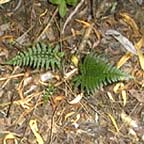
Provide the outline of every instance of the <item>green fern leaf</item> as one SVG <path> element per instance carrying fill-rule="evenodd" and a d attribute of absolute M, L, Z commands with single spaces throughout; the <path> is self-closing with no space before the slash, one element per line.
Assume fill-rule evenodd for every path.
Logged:
<path fill-rule="evenodd" d="M 103 59 L 99 56 L 91 54 L 88 54 L 80 64 L 79 67 L 79 75 L 77 75 L 74 79 L 75 87 L 76 87 L 80 86 L 81 90 L 87 90 L 85 91 L 90 92 L 95 91 L 95 89 L 99 88 L 104 85 L 111 84 L 112 82 L 116 82 L 120 80 L 125 80 L 123 79 L 128 78 L 128 74 L 125 73 L 115 67 L 114 67 L 108 63 L 105 59 Z"/>
<path fill-rule="evenodd" d="M 40 68 L 44 68 L 48 69 L 50 66 L 53 70 L 57 67 L 60 68 L 61 60 L 61 59 L 64 55 L 64 53 L 63 52 L 59 52 L 59 48 L 57 45 L 55 48 L 51 48 L 51 47 L 46 45 L 42 43 L 37 43 L 36 45 L 31 48 L 30 47 L 27 51 L 21 52 L 19 52 L 16 56 L 9 60 L 4 63 L 7 64 L 15 66 L 30 66 L 30 67 L 39 69 Z"/>

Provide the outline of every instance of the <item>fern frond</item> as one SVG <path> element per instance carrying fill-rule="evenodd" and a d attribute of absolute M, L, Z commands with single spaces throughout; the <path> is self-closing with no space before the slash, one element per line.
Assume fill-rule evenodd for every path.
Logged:
<path fill-rule="evenodd" d="M 75 85 L 76 87 L 80 86 L 81 90 L 86 90 L 87 92 L 91 92 L 98 88 L 99 88 L 104 85 L 111 84 L 112 82 L 116 82 L 120 80 L 123 80 L 128 77 L 128 74 L 125 73 L 115 67 L 114 67 L 99 56 L 91 54 L 89 54 L 84 58 L 83 62 L 80 63 L 79 68 L 79 75 L 77 75 L 74 79 Z"/>
<path fill-rule="evenodd" d="M 53 70 L 56 67 L 60 68 L 60 66 L 61 58 L 62 58 L 64 54 L 63 52 L 59 52 L 59 48 L 57 45 L 55 48 L 51 48 L 51 47 L 46 45 L 42 43 L 37 43 L 37 44 L 33 46 L 34 47 L 28 49 L 27 51 L 21 52 L 20 52 L 14 57 L 10 60 L 6 61 L 5 64 L 7 64 L 15 66 L 29 66 L 33 68 L 44 68 L 48 69 L 50 66 Z"/>

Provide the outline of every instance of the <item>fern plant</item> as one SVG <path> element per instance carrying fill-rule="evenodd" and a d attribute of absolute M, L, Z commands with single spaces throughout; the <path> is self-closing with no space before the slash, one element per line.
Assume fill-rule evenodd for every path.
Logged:
<path fill-rule="evenodd" d="M 7 64 L 15 66 L 29 66 L 33 68 L 44 68 L 48 69 L 50 67 L 54 70 L 57 66 L 59 69 L 61 62 L 60 64 L 62 56 L 63 58 L 64 53 L 59 51 L 59 46 L 54 47 L 56 48 L 51 48 L 51 47 L 46 45 L 42 43 L 38 43 L 31 48 L 30 47 L 27 51 L 21 52 L 20 52 L 15 56 L 11 59 L 5 62 L 5 64 Z"/>
<path fill-rule="evenodd" d="M 84 59 L 79 65 L 79 74 L 73 79 L 75 86 L 76 87 L 80 86 L 81 90 L 86 90 L 88 93 L 91 92 L 95 91 L 95 89 L 99 88 L 104 85 L 111 84 L 112 82 L 116 82 L 120 80 L 123 80 L 128 77 L 128 74 L 125 73 L 115 67 L 114 67 L 99 56 L 92 54 L 88 54 Z"/>

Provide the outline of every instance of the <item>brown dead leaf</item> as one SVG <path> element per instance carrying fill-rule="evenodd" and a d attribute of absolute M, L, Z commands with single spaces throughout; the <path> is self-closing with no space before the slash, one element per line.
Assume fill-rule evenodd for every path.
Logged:
<path fill-rule="evenodd" d="M 53 97 L 53 101 L 56 105 L 60 100 L 61 102 L 64 98 L 65 97 L 61 95 L 59 96 L 55 96 Z"/>

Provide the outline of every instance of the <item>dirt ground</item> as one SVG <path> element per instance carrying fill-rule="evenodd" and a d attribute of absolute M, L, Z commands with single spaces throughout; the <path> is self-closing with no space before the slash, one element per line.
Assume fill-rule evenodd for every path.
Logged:
<path fill-rule="evenodd" d="M 59 15 L 57 6 L 52 4 L 45 0 L 10 0 L 10 1 L 0 5 L 0 144 L 90 144 L 144 144 L 144 65 L 143 61 L 144 47 L 144 1 L 142 0 L 79 0 L 75 7 L 68 6 L 66 15 L 62 18 Z M 70 78 L 64 79 L 68 74 L 73 71 L 75 67 L 70 58 L 74 55 L 79 59 L 88 52 L 93 52 L 105 56 L 108 61 L 135 78 L 131 80 L 121 81 L 104 87 L 89 95 L 85 94 L 81 97 L 82 94 L 72 88 Z M 3 64 L 4 62 L 17 54 L 17 52 L 25 50 L 28 46 L 38 42 L 50 43 L 53 46 L 59 44 L 62 52 L 64 52 L 64 57 L 62 60 L 62 67 L 54 71 L 42 69 L 39 70 L 26 67 L 11 66 Z M 129 40 L 133 45 L 141 50 L 142 55 L 129 53 L 125 46 L 113 37 L 104 33 L 111 29 L 116 30 Z M 50 83 L 55 84 L 54 93 L 46 100 L 43 99 L 43 92 Z M 51 77 L 46 81 L 42 81 L 42 76 Z"/>

